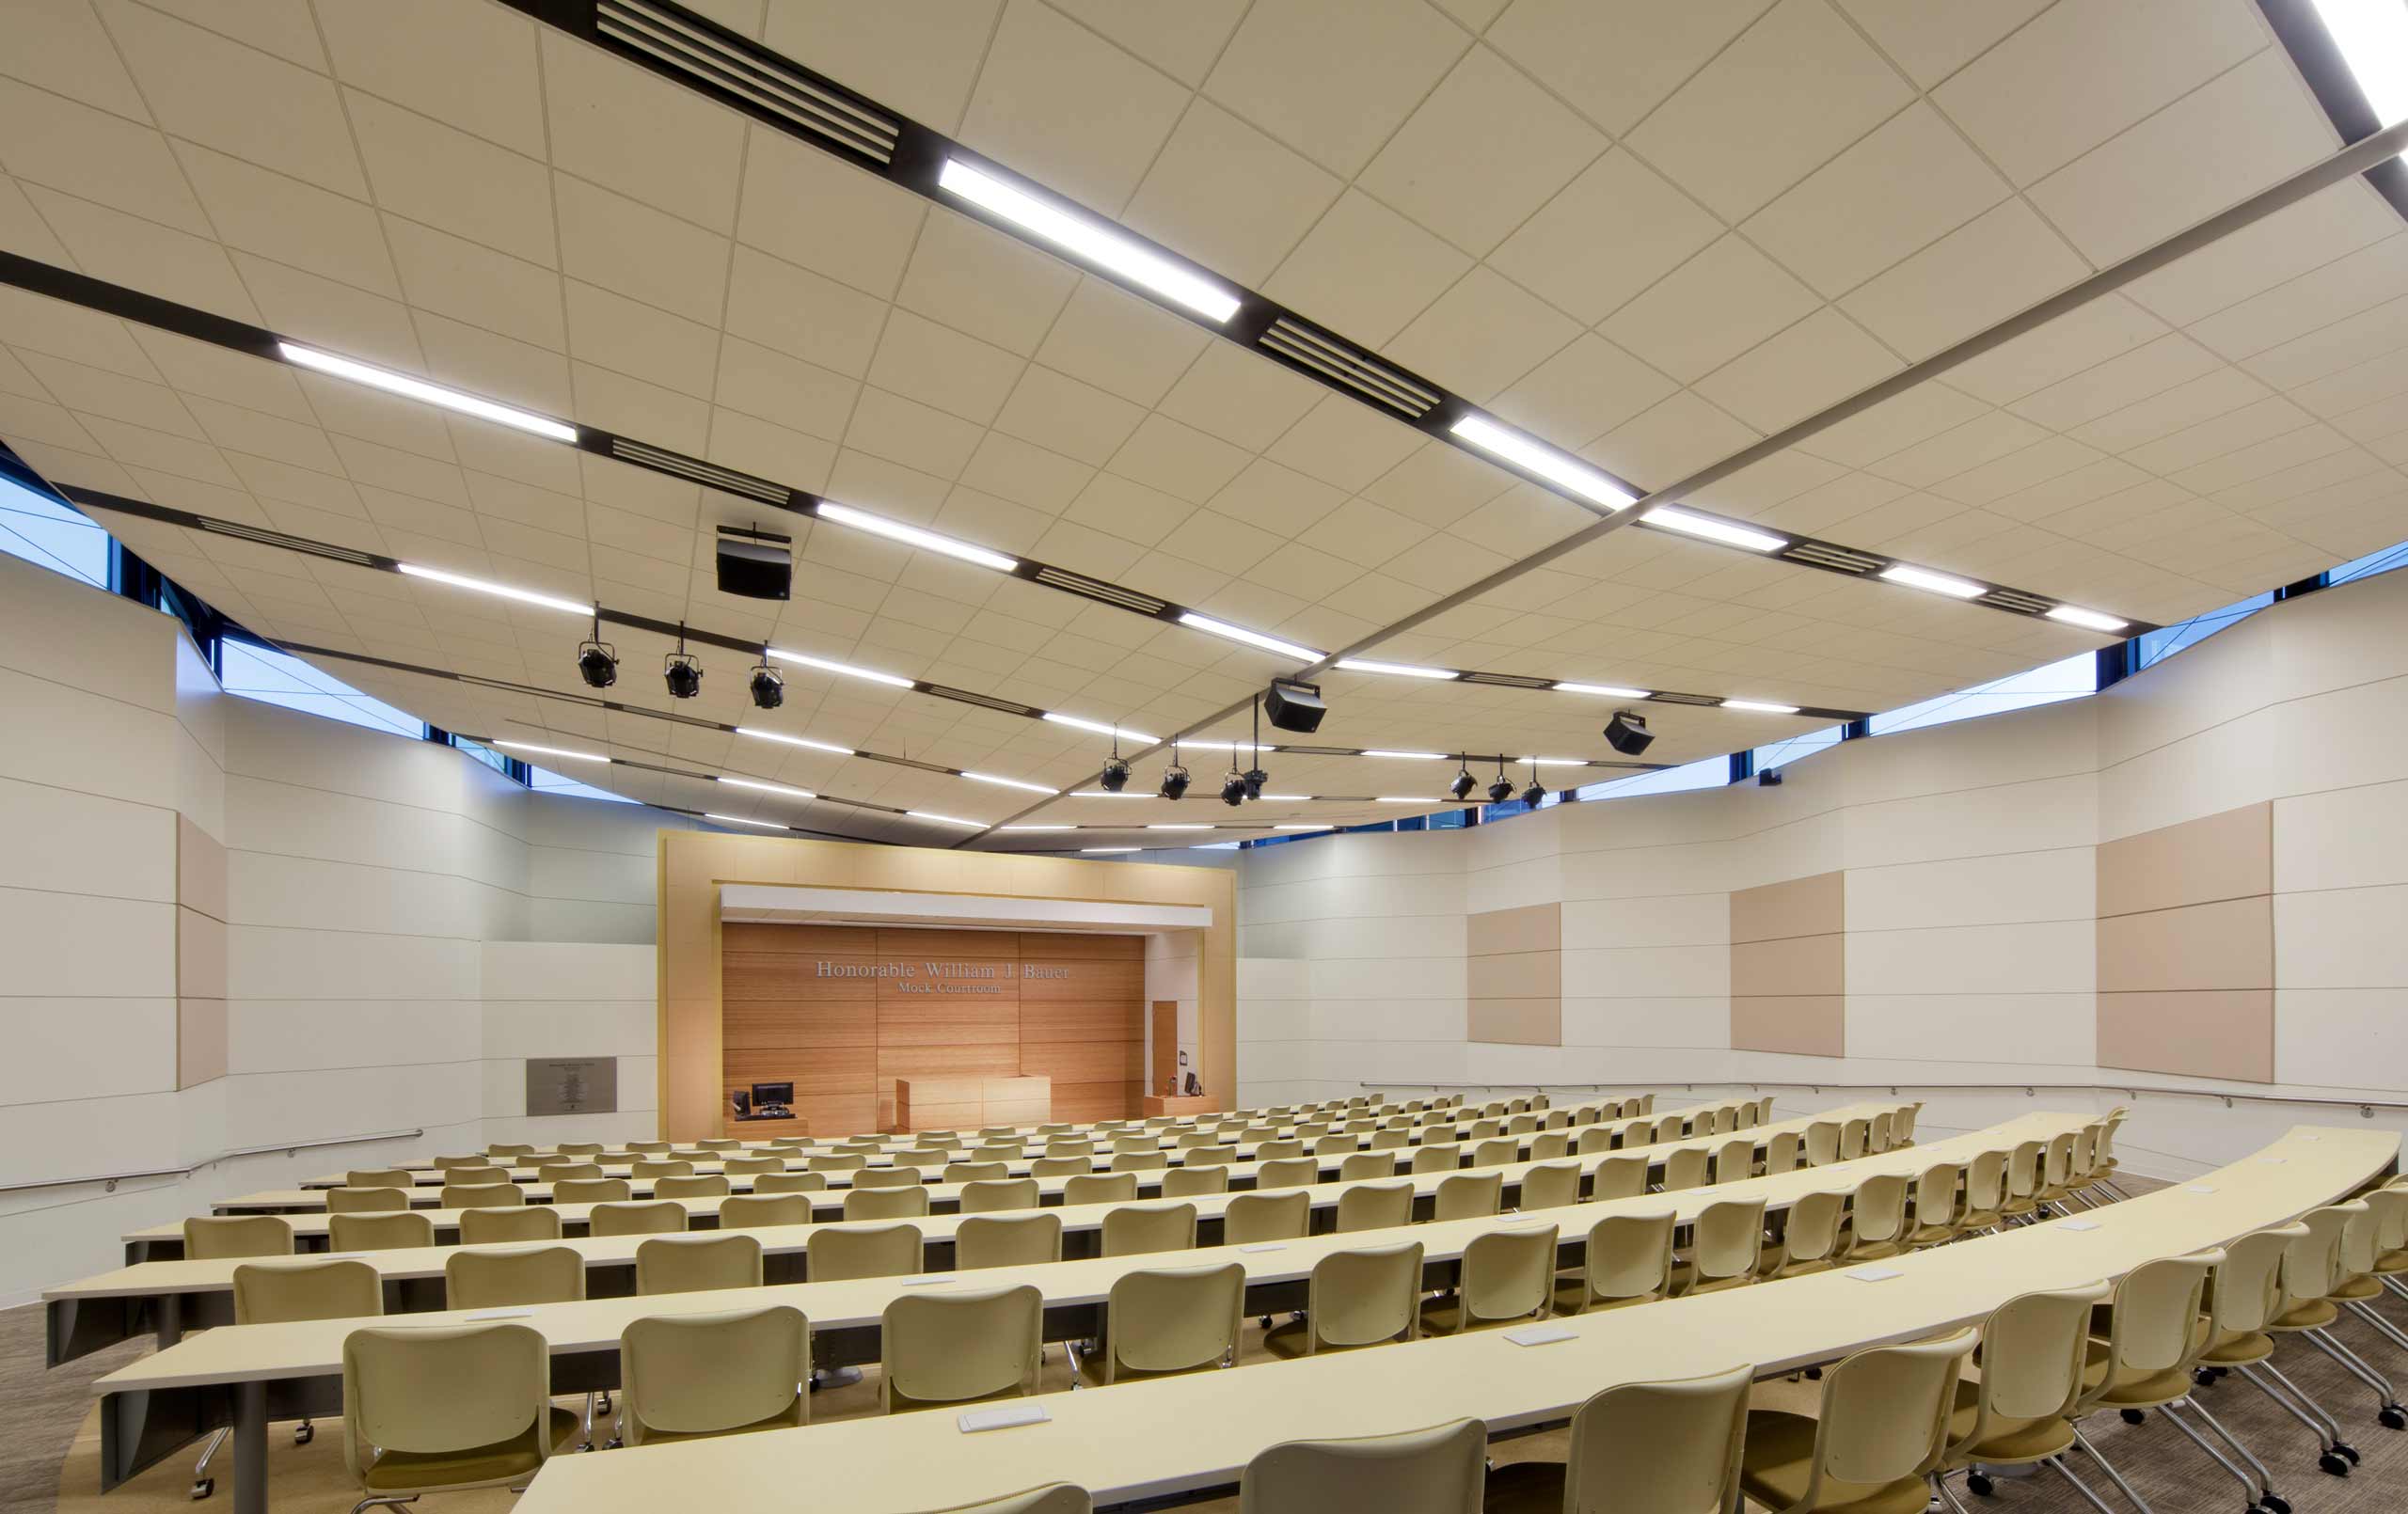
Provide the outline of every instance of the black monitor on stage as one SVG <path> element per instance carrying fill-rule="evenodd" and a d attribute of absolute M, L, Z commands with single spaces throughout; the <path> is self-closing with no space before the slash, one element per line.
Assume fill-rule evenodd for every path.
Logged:
<path fill-rule="evenodd" d="M 756 1082 L 751 1085 L 751 1103 L 756 1110 L 768 1106 L 784 1107 L 792 1104 L 794 1084 L 790 1081 Z"/>

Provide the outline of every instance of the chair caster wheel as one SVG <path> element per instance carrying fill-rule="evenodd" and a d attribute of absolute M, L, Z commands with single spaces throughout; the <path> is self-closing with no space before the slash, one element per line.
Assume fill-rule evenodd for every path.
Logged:
<path fill-rule="evenodd" d="M 2202 1388 L 2212 1386 L 2216 1380 L 2212 1368 L 2199 1367 L 2193 1370 L 2192 1377 L 2194 1385 Z"/>
<path fill-rule="evenodd" d="M 1966 1485 L 1969 1491 L 1978 1496 L 1988 1497 L 1992 1495 L 1995 1490 L 1993 1481 L 1986 1475 L 1977 1473 L 1969 1475 Z"/>
<path fill-rule="evenodd" d="M 295 1427 L 292 1434 L 294 1445 L 307 1445 L 314 1440 L 314 1425 L 305 1424 Z"/>
<path fill-rule="evenodd" d="M 2127 1408 L 2119 1411 L 2119 1416 L 2126 1425 L 2138 1426 L 2144 1424 L 2146 1419 L 2145 1411 Z"/>
<path fill-rule="evenodd" d="M 2353 1466 L 2359 1464 L 2362 1459 L 2359 1451 L 2354 1446 L 2345 1443 L 2338 1443 L 2333 1449 L 2346 1459 Z"/>
<path fill-rule="evenodd" d="M 2321 1455 L 2318 1460 L 2319 1469 L 2331 1476 L 2343 1477 L 2348 1475 L 2351 1464 L 2336 1453 L 2327 1452 Z"/>
<path fill-rule="evenodd" d="M 2408 1429 L 2408 1411 L 2404 1411 L 2399 1404 L 2387 1405 L 2379 1412 L 2378 1421 L 2384 1427 L 2395 1430 Z"/>
<path fill-rule="evenodd" d="M 596 1413 L 607 1415 L 613 1411 L 612 1395 L 609 1392 L 604 1390 L 599 1396 L 596 1401 Z"/>
<path fill-rule="evenodd" d="M 2258 1506 L 2269 1514 L 2292 1514 L 2292 1508 L 2289 1502 L 2278 1495 L 2269 1491 L 2259 1502 Z"/>
<path fill-rule="evenodd" d="M 205 1477 L 192 1483 L 189 1491 L 189 1498 L 195 1502 L 208 1499 L 214 1491 L 214 1478 Z"/>
<path fill-rule="evenodd" d="M 1809 1380 L 1821 1380 L 1823 1374 L 1823 1369 L 1818 1366 L 1810 1366 L 1804 1370 L 1804 1377 Z"/>
<path fill-rule="evenodd" d="M 620 1437 L 613 1435 L 606 1441 L 604 1448 L 609 1449 L 618 1449 L 623 1447 L 624 1442 Z M 2280 1514 L 2289 1514 L 2288 1509 L 2284 1509 Z"/>

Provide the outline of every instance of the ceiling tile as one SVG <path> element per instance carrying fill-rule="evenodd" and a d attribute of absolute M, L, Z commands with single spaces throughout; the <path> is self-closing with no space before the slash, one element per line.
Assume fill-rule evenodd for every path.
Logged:
<path fill-rule="evenodd" d="M 0 50 L 0 74 L 24 80 L 135 121 L 150 123 L 150 114 L 88 0 L 29 0 L 29 7 L 18 13 L 28 20 L 17 27 L 8 49 Z"/>
<path fill-rule="evenodd" d="M 1062 517 L 1143 545 L 1155 545 L 1197 512 L 1196 507 L 1162 492 L 1107 472 L 1097 475 Z M 1202 561 L 1201 554 L 1188 553 L 1189 558 Z"/>
<path fill-rule="evenodd" d="M 2005 201 L 1860 287 L 1841 301 L 1841 307 L 1889 345 L 1916 360 L 1979 332 L 2086 276 L 2092 270 L 2021 198 Z"/>
<path fill-rule="evenodd" d="M 722 234 L 733 234 L 747 124 L 741 117 L 674 82 L 547 28 L 542 33 L 543 88 L 549 127 L 550 160 L 556 168 L 609 187 L 655 208 Z"/>
<path fill-rule="evenodd" d="M 1604 155 L 1528 220 L 1488 257 L 1490 265 L 1586 323 L 1594 323 L 1710 243 L 1722 229 L 1717 219 L 1626 151 L 1618 149 Z"/>
<path fill-rule="evenodd" d="M 1192 87 L 1198 87 L 1247 7 L 1244 0 L 1049 0 L 1052 5 Z"/>
<path fill-rule="evenodd" d="M 2126 292 L 2130 298 L 2174 324 L 2187 325 L 2307 273 L 2357 249 L 2401 233 L 2400 216 L 2361 176 L 2332 186 L 2302 201 L 2230 233 L 2133 282 Z"/>
<path fill-rule="evenodd" d="M 437 311 L 555 351 L 565 350 L 562 282 L 555 272 L 411 221 L 389 215 L 381 218 L 386 242 L 398 269 L 404 296 L 418 308 Z"/>
<path fill-rule="evenodd" d="M 62 267 L 71 266 L 72 260 L 40 218 L 20 187 L 12 181 L 0 178 L 0 249 Z"/>
<path fill-rule="evenodd" d="M 523 260 L 550 267 L 558 267 L 549 177 L 539 163 L 356 91 L 344 98 L 377 202 L 385 211 L 419 221 Z"/>
<path fill-rule="evenodd" d="M 984 425 L 991 423 L 1024 365 L 1018 356 L 899 309 L 888 321 L 867 377 L 875 384 Z"/>
<path fill-rule="evenodd" d="M 1034 354 L 1082 276 L 1063 261 L 965 216 L 946 211 L 931 213 L 918 239 L 895 297 L 898 304 L 981 339 L 1027 356 Z"/>
<path fill-rule="evenodd" d="M 309 70 L 325 72 L 326 64 L 309 0 L 143 0 L 153 8 L 167 11 Z"/>
<path fill-rule="evenodd" d="M 1835 297 L 1988 209 L 2009 194 L 2005 184 L 1930 106 L 1919 102 L 1894 116 L 1749 219 L 1741 229 L 1758 245 L 1828 297 Z"/>
<path fill-rule="evenodd" d="M 1037 0 L 1009 0 L 990 44 L 959 134 L 963 144 L 1093 211 L 1115 217 L 1128 201 L 1185 106 L 1187 91 L 1156 71 Z"/>
<path fill-rule="evenodd" d="M 1229 482 L 1248 460 L 1243 451 L 1156 413 L 1147 417 L 1111 462 L 1111 470 L 1200 505 Z"/>
<path fill-rule="evenodd" d="M 737 240 L 880 298 L 892 297 L 921 229 L 926 201 L 825 153 L 755 123 L 747 141 L 737 232 Z"/>
<path fill-rule="evenodd" d="M 482 0 L 432 0 L 404 8 L 372 0 L 317 0 L 316 15 L 338 75 L 345 83 L 533 158 L 543 155 L 546 137 L 533 22 L 527 17 Z"/>
<path fill-rule="evenodd" d="M 1494 52 L 1476 44 L 1424 100 L 1356 180 L 1360 187 L 1476 257 L 1493 249 L 1604 151 L 1608 141 Z"/>
<path fill-rule="evenodd" d="M 1985 52 L 2051 4 L 2052 0 L 1839 0 L 1845 10 L 1909 76 L 1926 91 Z"/>
<path fill-rule="evenodd" d="M 717 326 L 724 312 L 730 241 L 614 193 L 566 175 L 553 175 L 562 245 L 562 272 L 706 325 Z"/>
<path fill-rule="evenodd" d="M 574 409 L 566 357 L 555 348 L 536 346 L 420 309 L 411 321 L 430 378 L 483 396 L 548 415 L 568 417 Z"/>
<path fill-rule="evenodd" d="M 1257 458 L 1208 502 L 1215 512 L 1287 537 L 1295 536 L 1344 502 L 1346 497 L 1341 491 L 1270 462 Z"/>
<path fill-rule="evenodd" d="M 335 90 L 323 75 L 122 0 L 103 0 L 102 15 L 161 126 L 178 135 L 360 199 L 368 193 Z"/>
<path fill-rule="evenodd" d="M 1350 178 L 1358 173 L 1465 49 L 1470 39 L 1439 13 L 1419 5 L 1367 6 L 1359 0 L 1288 0 L 1277 6 L 1257 6 L 1239 27 L 1204 87 L 1206 95 L 1334 172 Z"/>
<path fill-rule="evenodd" d="M 783 0 L 768 8 L 763 40 L 768 47 L 944 134 L 956 134 L 990 39 L 994 36 L 1002 0 L 933 0 L 918 5 L 864 7 L 852 0 Z"/>
<path fill-rule="evenodd" d="M 1324 395 L 1317 385 L 1232 342 L 1208 341 L 1199 356 L 1157 405 L 1163 413 L 1252 451 L 1266 449 Z"/>
<path fill-rule="evenodd" d="M 1476 266 L 1384 348 L 1385 354 L 1477 402 L 1483 402 L 1565 346 L 1580 330 L 1570 319 L 1484 266 Z"/>
<path fill-rule="evenodd" d="M 1299 154 L 1200 96 L 1192 103 L 1120 216 L 1125 226 L 1209 268 L 1248 285 L 1260 283 L 1338 197 L 1340 181 Z"/>
<path fill-rule="evenodd" d="M 1515 0 L 1486 32 L 1486 39 L 1611 134 L 1625 134 L 1767 8 L 1772 0 L 1698 0 L 1670 7 L 1644 0 Z"/>
<path fill-rule="evenodd" d="M 570 353 L 579 361 L 598 364 L 698 398 L 710 399 L 719 364 L 720 334 L 714 329 L 573 278 L 564 282 Z"/>
<path fill-rule="evenodd" d="M 1586 333 L 1492 401 L 1491 408 L 1501 418 L 1562 448 L 1576 449 L 1670 394 L 1676 386 L 1668 379 L 1600 337 Z"/>
<path fill-rule="evenodd" d="M 731 259 L 726 329 L 857 378 L 868 372 L 889 309 L 880 300 L 738 244 Z"/>
<path fill-rule="evenodd" d="M 1196 325 L 1104 281 L 1086 276 L 1069 297 L 1036 355 L 1045 365 L 1139 404 L 1152 407 L 1188 368 L 1212 339 Z"/>
<path fill-rule="evenodd" d="M 854 409 L 857 397 L 866 408 L 868 398 L 856 382 L 829 371 L 741 339 L 729 338 L 720 343 L 714 400 L 719 404 L 786 425 L 827 439 L 852 438 L 847 427 L 848 414 L 857 426 L 862 418 Z M 943 429 L 915 415 L 911 425 L 929 431 L 930 461 L 920 465 L 934 467 L 934 458 L 942 454 Z M 965 464 L 974 437 L 962 443 L 961 457 L 951 471 Z"/>
<path fill-rule="evenodd" d="M 1359 192 L 1349 189 L 1264 286 L 1264 292 L 1355 340 L 1382 346 L 1470 267 L 1470 260 L 1422 229 Z"/>
<path fill-rule="evenodd" d="M 1816 308 L 1817 300 L 1802 284 L 1736 235 L 1727 234 L 1605 321 L 1599 331 L 1636 355 L 1685 383 L 1693 381 Z"/>
<path fill-rule="evenodd" d="M 1613 430 L 1583 450 L 1583 455 L 1596 461 L 1619 477 L 1645 490 L 1664 488 L 1690 472 L 1740 449 L 1757 439 L 1757 433 L 1696 394 L 1684 389 Z"/>
<path fill-rule="evenodd" d="M 1770 339 L 1698 383 L 1697 389 L 1708 399 L 1759 430 L 1772 433 L 1862 388 L 1902 367 L 1898 359 L 1837 310 L 1827 307 Z"/>
<path fill-rule="evenodd" d="M 211 228 L 165 138 L 152 128 L 16 82 L 0 83 L 0 161 L 12 175 L 198 235 L 207 235 Z"/>
<path fill-rule="evenodd" d="M 1133 433 L 1145 413 L 1143 408 L 1111 393 L 1057 372 L 1040 363 L 1026 367 L 994 422 L 996 430 L 1099 467 L 1107 462 Z"/>
<path fill-rule="evenodd" d="M 215 243 L 29 184 L 24 192 L 83 273 L 243 321 L 257 323 L 260 315 L 237 276 L 225 250 Z"/>
<path fill-rule="evenodd" d="M 1950 384 L 1995 403 L 2006 403 L 2164 334 L 2165 325 L 2120 293 L 2110 292 L 1958 365 L 1949 375 Z"/>

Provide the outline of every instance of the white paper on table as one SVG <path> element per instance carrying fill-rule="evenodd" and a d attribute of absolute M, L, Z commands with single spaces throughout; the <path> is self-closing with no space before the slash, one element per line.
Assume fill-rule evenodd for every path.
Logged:
<path fill-rule="evenodd" d="M 955 1274 L 929 1274 L 908 1277 L 901 1280 L 904 1286 L 921 1286 L 946 1284 L 956 1281 Z"/>
<path fill-rule="evenodd" d="M 2055 1228 L 2067 1231 L 2094 1231 L 2100 1228 L 2099 1222 L 2085 1219 L 2073 1219 L 2060 1222 Z"/>
<path fill-rule="evenodd" d="M 1904 1274 L 1897 1270 L 1874 1266 L 1868 1266 L 1848 1270 L 1845 1275 L 1864 1282 L 1878 1282 L 1896 1278 Z"/>
<path fill-rule="evenodd" d="M 1505 1339 L 1519 1347 L 1530 1347 L 1574 1339 L 1577 1333 L 1560 1324 L 1542 1323 L 1505 1333 Z"/>
<path fill-rule="evenodd" d="M 2217 1190 L 2210 1185 L 2186 1185 L 2185 1191 L 2197 1194 L 2213 1194 Z"/>
<path fill-rule="evenodd" d="M 1238 1249 L 1244 1253 L 1256 1253 L 1277 1252 L 1285 1249 L 1285 1243 L 1270 1242 L 1241 1245 Z"/>
<path fill-rule="evenodd" d="M 471 1314 L 466 1317 L 468 1322 L 483 1322 L 518 1318 L 532 1317 L 533 1310 L 526 1308 L 496 1310 Z"/>
<path fill-rule="evenodd" d="M 965 1434 L 1046 1422 L 1051 1418 L 1042 1407 L 1032 1405 L 1018 1405 L 999 1409 L 967 1411 L 957 1416 L 958 1429 Z"/>

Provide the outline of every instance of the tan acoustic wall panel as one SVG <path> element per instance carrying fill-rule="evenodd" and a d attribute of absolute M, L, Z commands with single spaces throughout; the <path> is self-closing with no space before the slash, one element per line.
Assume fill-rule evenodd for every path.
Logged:
<path fill-rule="evenodd" d="M 1736 1049 L 1837 1057 L 1845 1054 L 1845 874 L 1835 871 L 1735 891 L 1730 896 L 1731 1045 Z"/>
<path fill-rule="evenodd" d="M 2273 1080 L 2274 954 L 2272 904 L 2272 804 L 2259 803 L 2101 844 L 2096 850 L 2098 913 L 2097 939 L 2098 1062 L 2102 1066 L 2255 1081 Z"/>
<path fill-rule="evenodd" d="M 1562 1042 L 1561 905 L 1546 904 L 1469 914 L 1466 921 L 1466 1034 L 1472 1042 L 1560 1046 Z"/>

